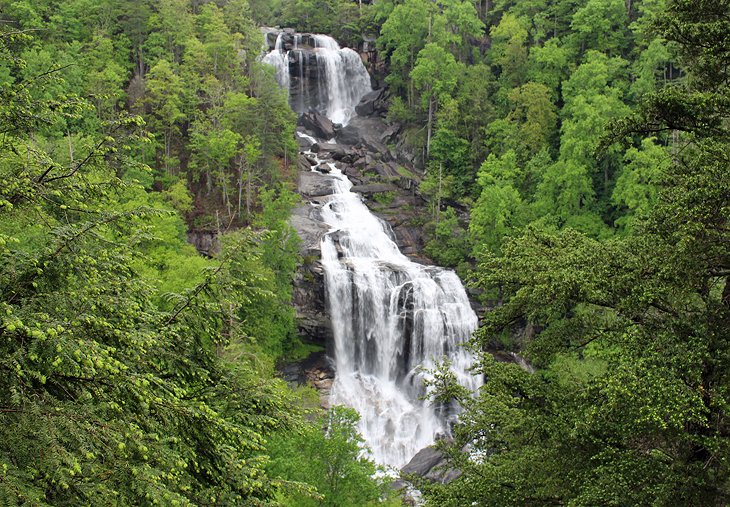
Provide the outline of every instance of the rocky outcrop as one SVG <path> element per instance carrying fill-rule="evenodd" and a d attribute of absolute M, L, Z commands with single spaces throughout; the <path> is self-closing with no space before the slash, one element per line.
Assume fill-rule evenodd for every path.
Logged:
<path fill-rule="evenodd" d="M 353 186 L 350 191 L 354 192 L 359 193 L 367 197 L 374 196 L 372 195 L 393 192 L 397 191 L 398 188 L 395 185 L 382 183 L 371 183 L 373 184 L 357 185 Z"/>
<path fill-rule="evenodd" d="M 300 172 L 298 177 L 299 183 L 299 193 L 304 197 L 308 199 L 330 195 L 332 192 L 332 187 L 333 177 L 311 172 L 311 165 L 307 170 Z"/>
<path fill-rule="evenodd" d="M 316 389 L 320 396 L 320 405 L 325 409 L 330 408 L 330 397 L 332 386 L 334 382 L 335 372 L 333 363 L 329 356 L 324 352 L 314 352 L 302 361 L 281 365 L 279 367 L 279 371 L 283 379 L 293 386 L 304 385 L 308 385 Z"/>
<path fill-rule="evenodd" d="M 303 114 L 299 117 L 298 124 L 299 125 L 312 132 L 316 138 L 327 140 L 334 138 L 336 133 L 334 124 L 327 117 L 315 112 L 308 112 Z"/>
<path fill-rule="evenodd" d="M 362 97 L 359 103 L 356 107 L 357 114 L 361 116 L 370 116 L 374 114 L 378 114 L 384 116 L 387 112 L 386 93 L 384 88 L 380 88 L 369 93 Z"/>
<path fill-rule="evenodd" d="M 188 232 L 187 236 L 188 242 L 194 246 L 199 253 L 207 257 L 214 257 L 220 250 L 220 244 L 217 233 L 213 231 L 199 230 L 193 230 Z"/>
<path fill-rule="evenodd" d="M 326 310 L 325 297 L 324 272 L 320 259 L 321 249 L 320 244 L 322 236 L 329 231 L 328 227 L 316 218 L 316 208 L 308 203 L 294 210 L 289 222 L 297 232 L 301 240 L 300 251 L 303 261 L 294 279 L 293 302 L 296 311 L 298 332 L 303 341 L 327 347 L 332 341 L 332 331 L 331 322 Z M 320 175 L 316 193 L 323 192 L 319 195 L 326 195 L 331 193 L 331 185 L 321 184 L 322 180 L 326 181 L 326 177 Z M 316 173 L 300 173 L 304 180 L 312 180 L 311 186 L 299 187 L 312 193 L 314 186 L 315 178 L 303 177 L 310 174 L 316 177 Z"/>
<path fill-rule="evenodd" d="M 530 373 L 534 373 L 535 369 L 525 358 L 518 354 L 514 352 L 510 351 L 499 350 L 497 351 L 489 351 L 495 360 L 496 362 L 517 364 L 517 365 L 524 370 Z"/>
<path fill-rule="evenodd" d="M 443 452 L 431 446 L 423 449 L 416 454 L 401 470 L 401 475 L 406 477 L 410 475 L 415 475 L 434 482 L 445 483 L 451 482 L 460 476 L 461 472 L 449 467 Z"/>

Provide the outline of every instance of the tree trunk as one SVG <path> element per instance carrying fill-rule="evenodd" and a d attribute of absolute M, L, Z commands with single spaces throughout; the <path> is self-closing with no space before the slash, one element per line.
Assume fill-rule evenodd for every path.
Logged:
<path fill-rule="evenodd" d="M 426 157 L 426 163 L 430 156 L 430 144 L 432 135 L 433 117 L 433 95 L 429 99 L 428 123 L 427 126 L 427 134 Z"/>
<path fill-rule="evenodd" d="M 247 169 L 247 174 L 246 197 L 246 206 L 247 216 L 250 216 L 251 212 L 251 208 L 252 186 L 252 174 L 253 168 L 250 164 Z"/>
<path fill-rule="evenodd" d="M 439 167 L 437 199 L 437 204 L 435 212 L 435 217 L 438 225 L 440 214 L 441 201 L 442 187 L 442 164 L 440 162 Z"/>
<path fill-rule="evenodd" d="M 243 182 L 243 165 L 242 161 L 239 161 L 238 168 L 238 175 L 237 180 L 238 186 L 238 194 L 237 213 L 240 220 L 241 217 L 242 192 Z"/>

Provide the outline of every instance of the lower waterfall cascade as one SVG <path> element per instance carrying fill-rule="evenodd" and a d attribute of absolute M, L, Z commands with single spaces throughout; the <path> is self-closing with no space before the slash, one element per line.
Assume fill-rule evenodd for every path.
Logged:
<path fill-rule="evenodd" d="M 352 185 L 344 175 L 335 173 L 335 192 L 322 209 L 321 218 L 334 229 L 323 238 L 322 258 L 326 279 L 326 287 L 335 340 L 334 350 L 336 375 L 331 398 L 332 403 L 351 406 L 361 414 L 360 430 L 376 462 L 395 467 L 402 467 L 421 449 L 433 443 L 438 436 L 448 434 L 449 407 L 437 407 L 422 398 L 426 393 L 423 381 L 441 358 L 448 358 L 459 383 L 472 390 L 478 389 L 480 381 L 467 370 L 474 363 L 471 355 L 461 346 L 477 327 L 477 320 L 461 282 L 453 271 L 421 265 L 411 261 L 398 250 L 388 225 L 373 215 L 357 194 L 349 191 Z"/>
<path fill-rule="evenodd" d="M 332 324 L 335 377 L 329 403 L 353 407 L 360 415 L 359 429 L 375 462 L 388 467 L 401 468 L 420 450 L 432 444 L 441 436 L 448 436 L 450 423 L 457 414 L 455 407 L 435 404 L 423 398 L 427 394 L 424 382 L 443 359 L 447 360 L 458 382 L 474 392 L 481 384 L 481 379 L 469 371 L 475 360 L 463 345 L 479 324 L 462 283 L 452 270 L 415 263 L 399 251 L 391 226 L 371 213 L 360 194 L 350 191 L 353 185 L 333 161 L 320 159 L 316 153 L 307 150 L 304 155 L 317 163 L 312 167 L 331 187 L 331 193 L 312 202 L 319 220 L 330 228 L 321 241 L 321 259 L 324 270 L 327 307 Z M 327 85 L 318 107 L 325 109 L 333 123 L 352 116 L 357 102 L 351 88 Z M 280 85 L 292 88 L 288 62 L 297 57 L 291 50 L 285 53 L 281 33 L 276 40 L 276 48 L 263 59 L 275 66 Z M 304 133 L 296 132 L 311 143 L 334 140 L 318 140 Z M 302 42 L 302 35 L 291 36 L 296 47 Z M 358 55 L 353 52 L 361 69 L 354 73 L 366 72 Z M 295 110 L 296 101 L 289 96 Z"/>
<path fill-rule="evenodd" d="M 459 383 L 474 392 L 482 380 L 468 372 L 475 360 L 462 345 L 477 327 L 477 318 L 471 307 L 463 286 L 454 271 L 415 263 L 399 251 L 389 225 L 372 214 L 359 194 L 350 191 L 352 184 L 333 162 L 321 160 L 309 150 L 307 155 L 318 163 L 311 171 L 325 172 L 332 185 L 332 194 L 318 200 L 319 218 L 331 229 L 322 239 L 321 248 L 329 313 L 333 325 L 335 376 L 330 402 L 355 408 L 361 416 L 359 429 L 377 464 L 400 468 L 420 450 L 449 433 L 448 424 L 455 415 L 452 407 L 432 405 L 430 401 L 421 398 L 427 393 L 423 382 L 440 360 L 447 358 Z"/>

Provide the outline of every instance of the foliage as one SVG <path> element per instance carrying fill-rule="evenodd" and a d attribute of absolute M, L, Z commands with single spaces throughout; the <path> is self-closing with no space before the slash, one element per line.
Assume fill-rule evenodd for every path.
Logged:
<path fill-rule="evenodd" d="M 179 77 L 178 40 L 170 38 L 172 59 L 160 59 L 148 75 L 153 86 L 146 97 L 166 111 L 146 125 L 141 118 L 120 112 L 120 93 L 84 98 L 73 94 L 76 75 L 57 65 L 38 72 L 23 58 L 45 43 L 17 29 L 0 32 L 0 132 L 0 314 L 0 424 L 0 502 L 4 505 L 154 504 L 173 505 L 261 505 L 273 501 L 277 486 L 266 474 L 265 436 L 294 426 L 301 419 L 286 385 L 273 378 L 272 360 L 294 329 L 288 292 L 278 290 L 291 279 L 297 246 L 282 218 L 293 198 L 283 193 L 271 202 L 287 201 L 274 212 L 279 220 L 262 215 L 267 234 L 245 229 L 224 239 L 225 249 L 216 261 L 202 258 L 185 240 L 186 227 L 178 212 L 191 212 L 193 201 L 183 179 L 172 178 L 166 192 L 150 192 L 137 181 L 155 171 L 144 164 L 149 142 L 145 129 L 164 135 L 166 143 L 158 169 L 179 172 L 172 155 L 185 131 L 181 124 L 187 100 Z M 14 3 L 18 22 L 39 23 L 36 13 L 67 23 L 46 4 Z M 100 40 L 88 58 L 102 63 L 109 45 Z M 123 85 L 121 63 L 109 83 L 113 93 Z M 263 312 L 267 328 L 253 318 Z M 260 340 L 270 357 L 253 341 Z"/>
<path fill-rule="evenodd" d="M 363 442 L 357 431 L 358 415 L 353 409 L 337 406 L 320 418 L 304 427 L 297 433 L 280 434 L 273 437 L 269 446 L 272 458 L 269 468 L 271 474 L 285 480 L 279 498 L 283 505 L 302 507 L 310 506 L 351 507 L 382 505 L 381 497 L 385 496 L 387 485 L 384 480 L 372 478 L 377 469 L 373 462 L 363 456 Z M 312 484 L 317 490 L 302 489 L 302 484 Z"/>
<path fill-rule="evenodd" d="M 660 135 L 672 129 L 670 153 L 651 136 L 628 148 L 613 193 L 615 202 L 630 209 L 625 233 L 602 239 L 570 229 L 558 230 L 536 223 L 502 242 L 500 253 L 485 252 L 477 274 L 480 287 L 501 293 L 501 305 L 485 315 L 485 323 L 475 339 L 484 348 L 497 337 L 529 328 L 523 352 L 538 369 L 533 373 L 485 357 L 480 368 L 487 381 L 475 401 L 468 400 L 449 455 L 464 475 L 449 485 L 424 485 L 428 505 L 725 505 L 730 499 L 728 460 L 730 453 L 727 413 L 730 396 L 728 323 L 730 318 L 730 254 L 727 230 L 730 189 L 728 174 L 728 78 L 722 63 L 726 52 L 728 2 L 692 2 L 669 0 L 666 14 L 657 14 L 652 23 L 676 47 L 688 73 L 686 79 L 650 95 L 632 116 L 614 123 L 609 141 L 624 139 L 628 145 L 639 135 Z M 573 209 L 562 211 L 567 223 L 579 216 L 584 203 L 591 207 L 590 157 L 570 158 L 561 144 L 560 159 L 548 175 L 562 191 L 551 190 L 554 202 Z M 605 77 L 624 66 L 618 60 L 589 57 L 594 70 L 580 78 L 582 85 L 564 94 L 569 115 L 581 114 L 580 94 L 597 85 L 607 97 Z M 569 194 L 582 194 L 581 201 L 561 200 Z M 596 144 L 600 131 L 597 127 L 589 141 Z M 545 178 L 536 191 L 544 193 Z"/>

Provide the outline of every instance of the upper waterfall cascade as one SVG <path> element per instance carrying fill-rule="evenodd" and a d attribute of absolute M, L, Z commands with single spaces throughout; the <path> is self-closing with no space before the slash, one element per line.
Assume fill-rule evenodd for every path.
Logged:
<path fill-rule="evenodd" d="M 276 69 L 276 76 L 280 86 L 288 91 L 290 104 L 293 110 L 300 114 L 314 109 L 336 123 L 346 125 L 354 114 L 355 107 L 363 96 L 371 90 L 370 78 L 358 53 L 348 48 L 341 48 L 335 40 L 329 36 L 316 34 L 291 34 L 279 31 L 273 48 L 262 60 Z"/>

